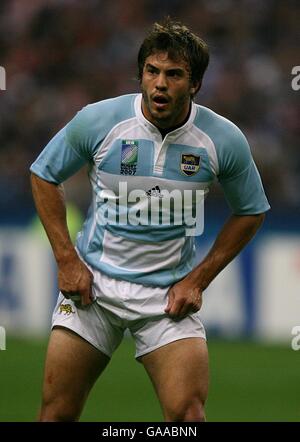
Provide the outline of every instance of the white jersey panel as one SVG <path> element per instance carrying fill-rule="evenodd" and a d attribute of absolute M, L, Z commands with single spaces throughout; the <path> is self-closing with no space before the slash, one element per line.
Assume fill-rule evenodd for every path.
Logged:
<path fill-rule="evenodd" d="M 114 235 L 106 229 L 103 240 L 103 252 L 100 261 L 109 265 L 120 268 L 120 270 L 126 270 L 134 272 L 154 272 L 159 270 L 176 268 L 180 261 L 182 248 L 185 242 L 185 238 L 150 243 L 145 241 L 139 241 L 129 240 L 123 237 Z"/>
<path fill-rule="evenodd" d="M 131 118 L 131 119 L 123 121 L 116 125 L 112 129 L 103 141 L 100 148 L 96 154 L 94 158 L 97 165 L 99 166 L 109 150 L 112 144 L 117 138 L 121 139 L 122 138 L 129 138 L 129 137 L 138 139 L 144 137 L 144 132 L 143 128 L 139 124 L 137 118 Z"/>
<path fill-rule="evenodd" d="M 201 146 L 206 148 L 210 162 L 211 169 L 214 175 L 218 175 L 219 171 L 219 164 L 217 156 L 216 148 L 213 142 L 209 136 L 200 129 L 193 125 L 189 133 L 188 139 L 186 135 L 185 143 L 191 146 L 197 147 Z"/>

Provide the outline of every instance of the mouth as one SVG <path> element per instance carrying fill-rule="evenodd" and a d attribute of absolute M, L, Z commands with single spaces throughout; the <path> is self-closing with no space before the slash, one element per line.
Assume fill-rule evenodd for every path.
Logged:
<path fill-rule="evenodd" d="M 154 102 L 157 109 L 164 109 L 168 106 L 169 102 L 169 98 L 164 95 L 160 95 L 158 94 L 154 96 L 153 95 L 152 101 Z"/>

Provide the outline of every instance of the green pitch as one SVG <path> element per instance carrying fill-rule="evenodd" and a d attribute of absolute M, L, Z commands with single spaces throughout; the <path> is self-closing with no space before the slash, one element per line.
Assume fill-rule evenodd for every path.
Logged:
<path fill-rule="evenodd" d="M 211 376 L 209 399 L 207 405 L 207 417 L 209 421 L 300 421 L 300 352 L 292 351 L 289 346 L 263 346 L 248 342 L 227 342 L 211 340 L 209 344 Z M 162 415 L 151 385 L 142 366 L 134 361 L 134 348 L 132 340 L 126 338 L 113 357 L 111 362 L 92 391 L 82 416 L 82 421 L 134 421 L 163 421 Z M 25 340 L 7 337 L 7 350 L 0 352 L 0 421 L 34 421 L 39 405 L 44 356 L 46 349 L 46 341 Z"/>

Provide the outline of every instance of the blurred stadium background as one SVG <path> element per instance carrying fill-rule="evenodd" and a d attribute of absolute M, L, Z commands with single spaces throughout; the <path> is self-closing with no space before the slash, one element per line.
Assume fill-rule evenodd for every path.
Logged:
<path fill-rule="evenodd" d="M 210 421 L 300 421 L 300 353 L 291 349 L 292 328 L 300 324 L 300 118 L 299 91 L 292 90 L 292 68 L 299 64 L 299 33 L 300 11 L 298 0 L 282 0 L 122 0 L 2 0 L 0 4 L 0 65 L 6 69 L 6 90 L 0 91 L 0 326 L 6 330 L 6 350 L 0 350 L 0 421 L 31 421 L 35 419 L 39 403 L 42 372 L 51 312 L 56 297 L 55 268 L 47 241 L 43 238 L 35 213 L 29 185 L 29 166 L 47 142 L 79 109 L 88 103 L 139 90 L 136 74 L 136 54 L 147 27 L 167 14 L 184 22 L 209 43 L 211 54 L 211 63 L 196 101 L 234 121 L 247 135 L 272 207 L 261 232 L 240 256 L 220 275 L 206 292 L 202 316 L 208 332 L 211 372 L 211 387 L 207 410 Z M 163 420 L 150 383 L 141 366 L 134 361 L 133 343 L 127 338 L 114 356 L 110 366 L 96 385 L 81 420 L 116 421 L 146 421 Z M 204 254 L 228 213 L 220 188 L 215 186 L 206 204 L 205 233 L 197 240 L 198 257 Z M 72 230 L 78 230 L 88 205 L 89 190 L 83 170 L 65 184 L 70 209 L 69 220 Z M 4 333 L 2 337 L 0 348 L 4 348 Z"/>

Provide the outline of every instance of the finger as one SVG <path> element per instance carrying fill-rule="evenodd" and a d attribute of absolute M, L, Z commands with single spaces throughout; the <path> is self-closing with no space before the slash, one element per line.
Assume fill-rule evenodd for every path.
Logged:
<path fill-rule="evenodd" d="M 202 295 L 200 294 L 199 293 L 197 301 L 193 303 L 192 310 L 195 312 L 199 311 L 201 309 L 202 305 Z"/>
<path fill-rule="evenodd" d="M 186 305 L 184 304 L 180 307 L 179 307 L 175 313 L 173 313 L 172 317 L 175 319 L 181 319 L 187 316 L 190 312 L 189 307 Z"/>
<path fill-rule="evenodd" d="M 194 313 L 200 310 L 201 306 L 201 302 L 199 301 L 192 302 L 194 303 L 189 302 L 185 299 L 184 298 L 180 304 L 178 300 L 177 307 L 177 309 L 171 310 L 170 313 L 173 316 L 177 318 L 182 318 L 192 313 Z"/>
<path fill-rule="evenodd" d="M 179 316 L 181 310 L 184 304 L 184 300 L 182 299 L 176 299 L 172 304 L 172 305 L 168 313 L 169 313 L 170 316 L 175 318 Z"/>
<path fill-rule="evenodd" d="M 191 310 L 189 305 L 185 304 L 184 304 L 180 310 L 179 309 L 178 316 L 179 318 L 183 318 L 187 316 L 187 315 L 191 313 Z"/>
<path fill-rule="evenodd" d="M 198 302 L 188 303 L 190 302 L 185 303 L 185 304 L 179 313 L 180 315 L 184 315 L 185 316 L 192 313 L 195 313 L 200 310 L 201 306 L 201 304 L 198 300 Z"/>
<path fill-rule="evenodd" d="M 89 289 L 90 290 L 85 290 L 81 292 L 81 304 L 84 306 L 92 304 L 91 290 Z"/>
<path fill-rule="evenodd" d="M 174 301 L 174 294 L 172 290 L 170 290 L 167 296 L 168 296 L 168 302 L 166 307 L 165 310 L 166 313 L 169 313 Z"/>

